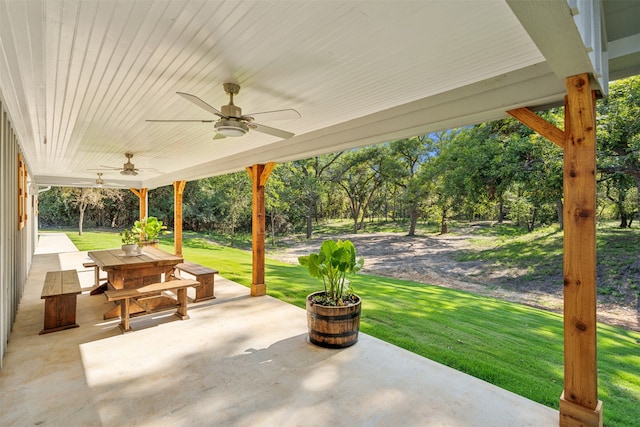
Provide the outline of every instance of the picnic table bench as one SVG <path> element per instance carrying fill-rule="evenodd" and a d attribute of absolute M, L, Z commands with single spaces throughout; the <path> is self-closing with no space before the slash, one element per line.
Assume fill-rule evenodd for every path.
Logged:
<path fill-rule="evenodd" d="M 196 280 L 186 279 L 179 279 L 149 284 L 136 288 L 128 288 L 108 290 L 103 292 L 109 301 L 120 301 L 120 315 L 121 319 L 120 328 L 123 332 L 131 332 L 130 319 L 131 303 L 136 303 L 137 298 L 141 298 L 154 296 L 163 291 L 176 291 L 177 295 L 177 311 L 175 315 L 184 321 L 190 317 L 187 314 L 187 300 L 186 289 L 189 287 L 198 287 L 201 285 Z M 145 306 L 138 304 L 141 307 L 148 313 L 154 312 L 158 310 L 149 310 Z"/>
<path fill-rule="evenodd" d="M 63 271 L 51 271 L 46 273 L 41 299 L 45 299 L 44 323 L 44 327 L 38 334 L 44 334 L 58 331 L 66 329 L 80 327 L 76 322 L 76 305 L 77 295 L 81 293 L 81 289 L 79 280 L 77 270 L 65 270 Z"/>
<path fill-rule="evenodd" d="M 201 286 L 196 288 L 196 296 L 193 302 L 197 302 L 215 298 L 214 293 L 214 275 L 218 273 L 218 271 L 189 261 L 185 261 L 174 266 L 174 276 L 181 279 L 180 272 L 185 272 L 195 277 L 195 280 L 199 282 Z"/>

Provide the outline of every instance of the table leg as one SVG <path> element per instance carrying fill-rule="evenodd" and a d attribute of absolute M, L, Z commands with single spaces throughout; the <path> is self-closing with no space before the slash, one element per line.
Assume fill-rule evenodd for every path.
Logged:
<path fill-rule="evenodd" d="M 183 320 L 189 319 L 189 316 L 187 314 L 187 288 L 180 288 L 177 290 L 178 306 L 176 316 Z"/>
<path fill-rule="evenodd" d="M 121 324 L 120 326 L 123 332 L 127 332 L 131 330 L 129 314 L 130 300 L 129 298 L 126 298 L 121 301 Z"/>

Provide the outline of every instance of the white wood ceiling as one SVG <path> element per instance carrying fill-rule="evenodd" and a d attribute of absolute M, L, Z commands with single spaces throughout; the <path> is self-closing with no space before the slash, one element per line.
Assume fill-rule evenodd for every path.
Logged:
<path fill-rule="evenodd" d="M 564 95 L 563 77 L 545 57 L 545 45 L 526 31 L 522 21 L 534 22 L 554 8 L 570 9 L 563 0 L 540 1 L 547 5 L 523 12 L 502 0 L 344 1 L 264 1 L 0 0 L 0 92 L 21 144 L 32 177 L 38 185 L 55 185 L 92 181 L 101 165 L 120 167 L 126 161 L 124 152 L 134 152 L 133 163 L 143 171 L 136 177 L 124 177 L 115 170 L 104 170 L 104 181 L 151 188 L 184 179 L 189 180 L 241 170 L 255 162 L 284 161 L 504 117 L 506 109 L 557 103 Z M 243 137 L 214 140 L 213 123 L 150 123 L 145 119 L 214 119 L 212 115 L 176 95 L 177 91 L 192 93 L 217 108 L 229 101 L 221 86 L 226 81 L 242 85 L 234 104 L 241 106 L 244 113 L 293 108 L 301 113 L 302 119 L 260 123 L 294 132 L 296 136 L 286 141 L 253 131 Z M 575 47 L 575 28 L 561 28 L 557 41 Z M 571 27 L 570 13 L 564 22 Z"/>

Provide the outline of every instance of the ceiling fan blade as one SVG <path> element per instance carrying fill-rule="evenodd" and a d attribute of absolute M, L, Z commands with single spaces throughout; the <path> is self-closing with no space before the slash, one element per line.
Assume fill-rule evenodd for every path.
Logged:
<path fill-rule="evenodd" d="M 278 110 L 262 112 L 256 112 L 243 115 L 243 118 L 253 118 L 258 117 L 262 121 L 269 121 L 286 120 L 297 119 L 301 118 L 301 114 L 294 109 L 284 109 L 282 110 Z"/>
<path fill-rule="evenodd" d="M 136 168 L 135 171 L 140 172 L 144 172 L 144 171 L 156 173 L 165 173 L 155 168 L 147 167 L 144 168 Z"/>
<path fill-rule="evenodd" d="M 185 120 L 180 119 L 172 120 L 160 120 L 148 119 L 144 121 L 151 122 L 191 122 L 210 123 L 217 121 L 215 120 L 191 120 L 183 119 Z"/>
<path fill-rule="evenodd" d="M 221 112 L 198 97 L 197 96 L 182 92 L 176 92 L 181 96 L 196 105 L 203 109 L 216 115 L 222 118 L 229 118 L 225 116 Z"/>
<path fill-rule="evenodd" d="M 286 139 L 293 137 L 296 134 L 278 129 L 263 125 L 255 123 L 249 123 L 249 127 L 259 132 L 264 133 L 281 138 Z"/>
<path fill-rule="evenodd" d="M 112 167 L 104 165 L 100 165 L 101 168 L 87 169 L 89 171 L 93 171 L 110 170 L 118 170 L 122 168 L 118 167 Z"/>

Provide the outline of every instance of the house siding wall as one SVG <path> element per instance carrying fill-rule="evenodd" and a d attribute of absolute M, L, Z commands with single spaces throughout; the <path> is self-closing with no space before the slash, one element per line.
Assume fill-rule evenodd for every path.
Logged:
<path fill-rule="evenodd" d="M 34 197 L 27 193 L 27 220 L 25 226 L 20 229 L 18 218 L 18 156 L 20 148 L 16 134 L 0 92 L 0 370 L 2 368 L 11 332 L 17 313 L 31 263 L 34 245 L 33 236 Z"/>

